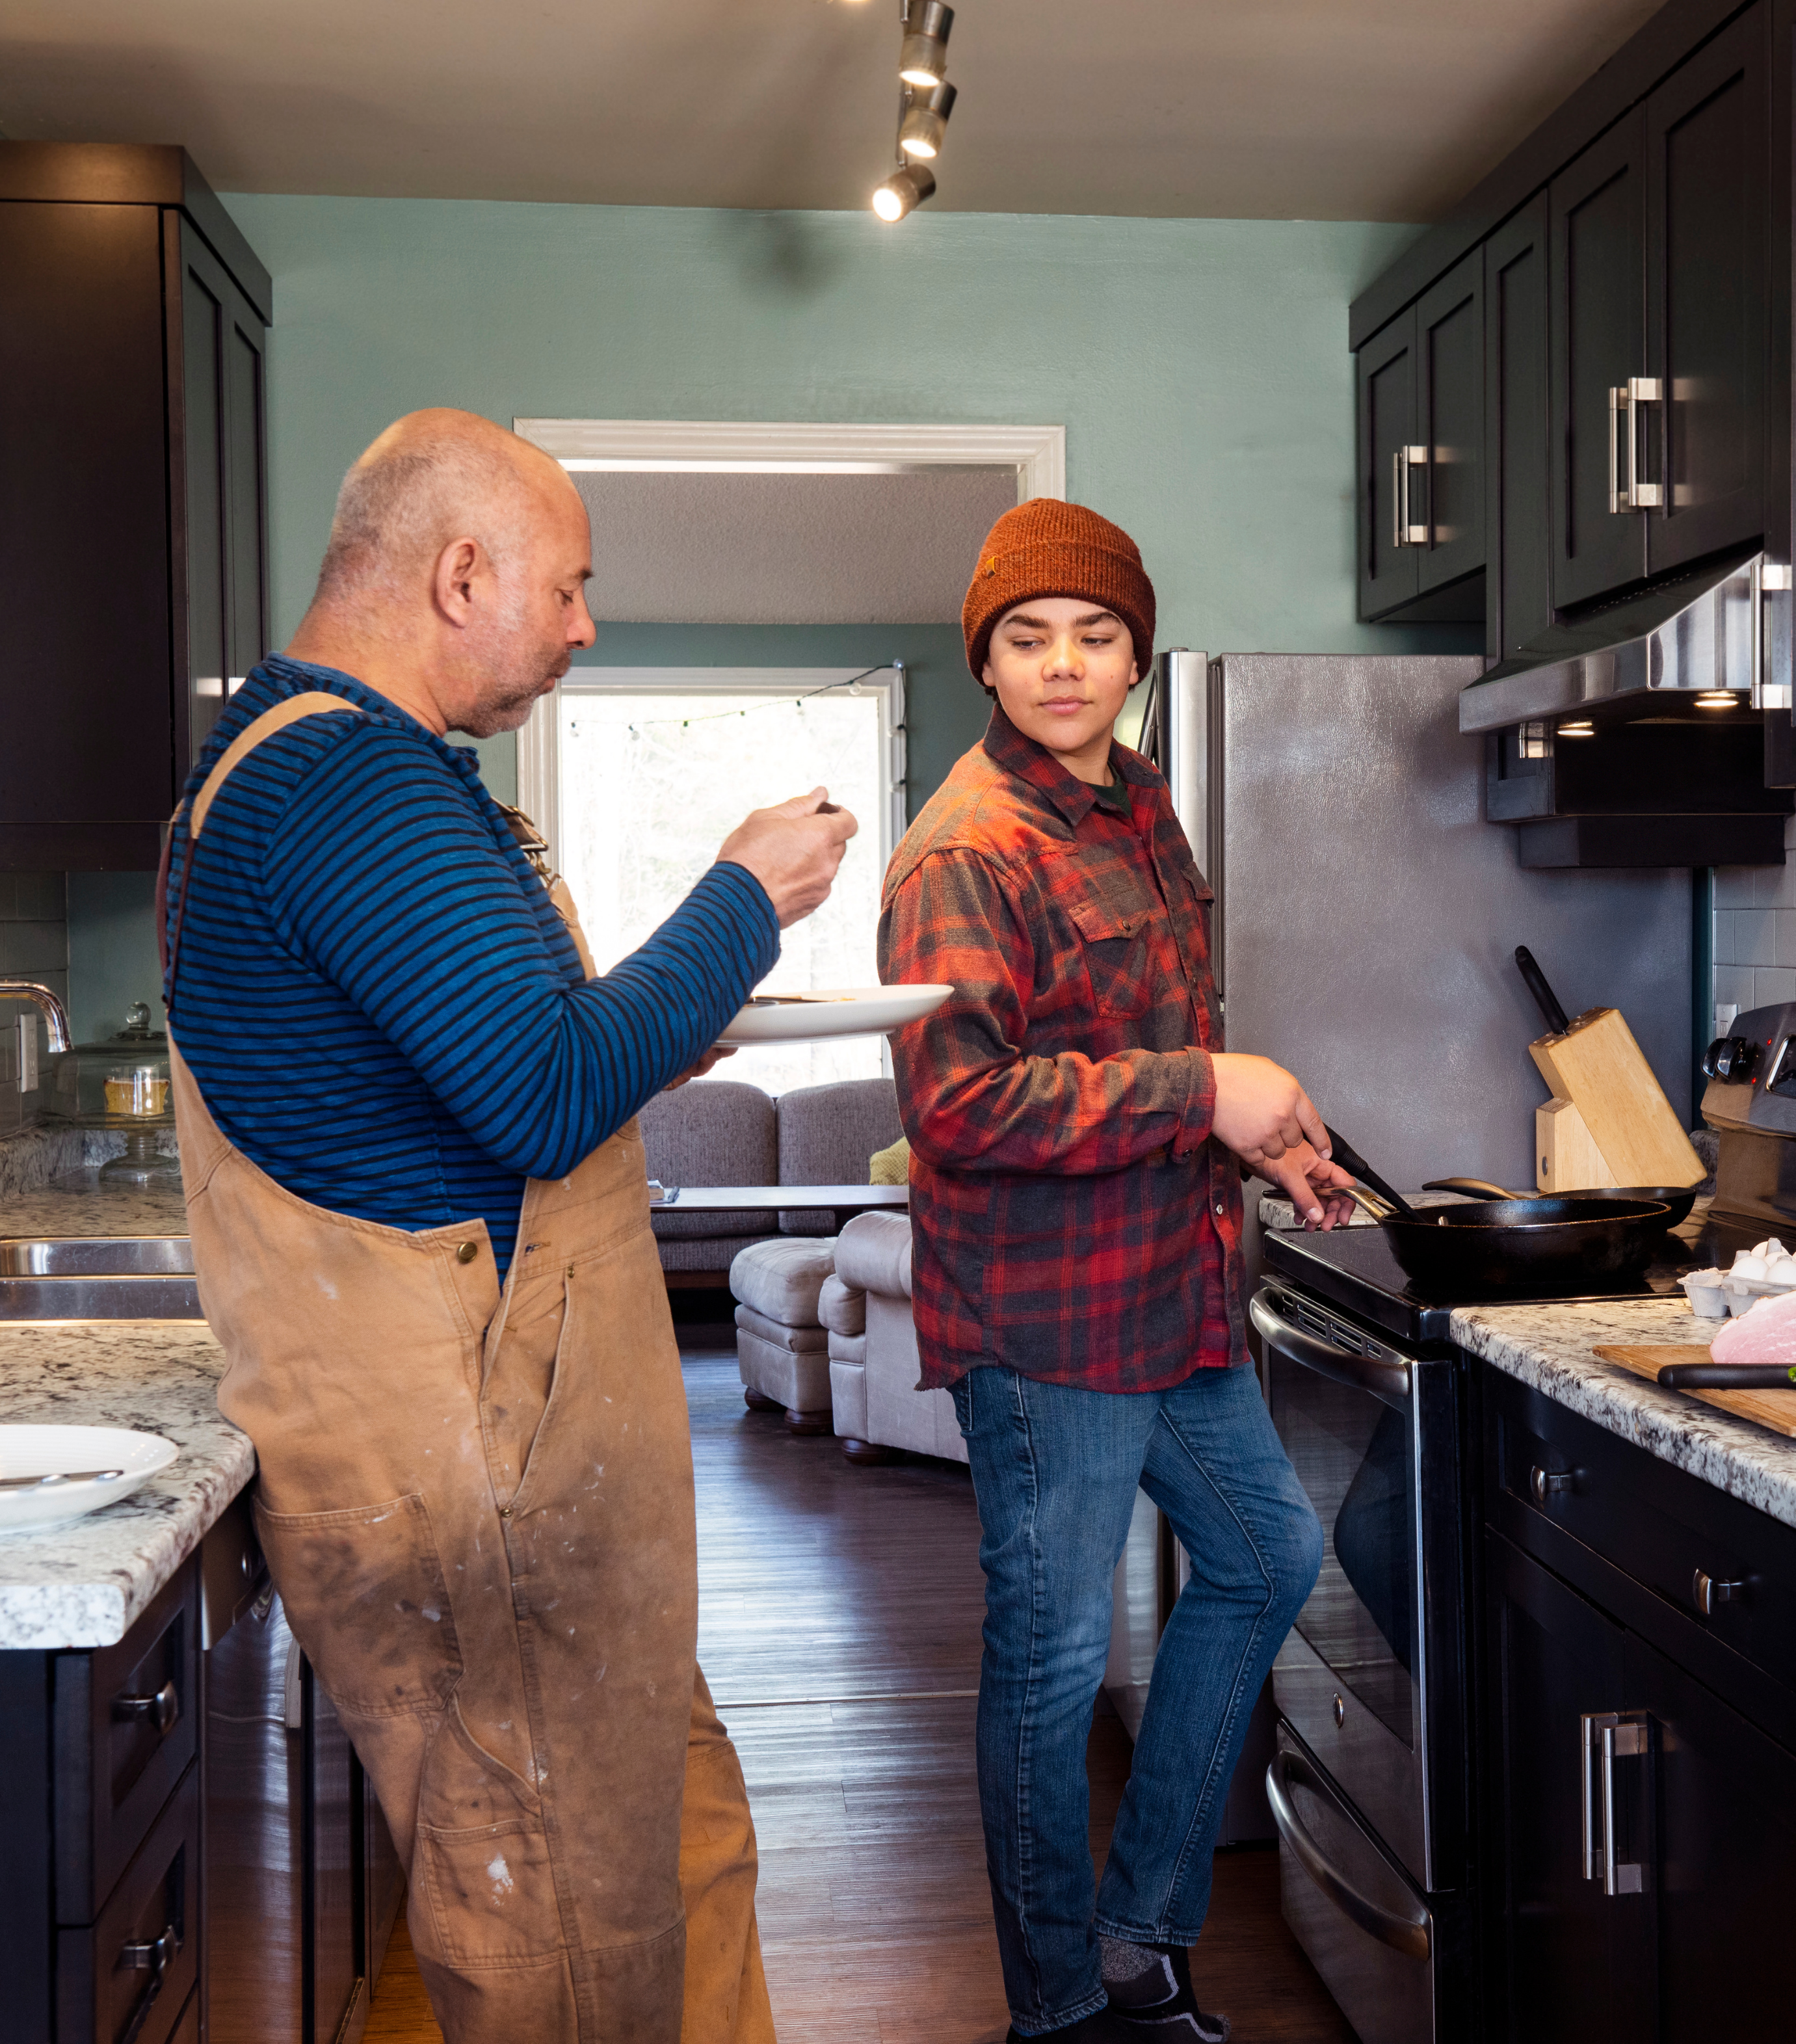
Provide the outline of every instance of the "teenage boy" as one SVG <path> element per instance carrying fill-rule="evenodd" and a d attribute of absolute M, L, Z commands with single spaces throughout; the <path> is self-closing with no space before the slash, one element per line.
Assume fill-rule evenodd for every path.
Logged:
<path fill-rule="evenodd" d="M 1114 721 L 1152 655 L 1155 596 L 1133 541 L 1085 508 L 1039 498 L 1000 517 L 983 547 L 962 613 L 969 667 L 996 701 L 985 737 L 958 762 L 904 839 L 886 874 L 880 936 L 881 979 L 952 983 L 952 999 L 893 1039 L 901 1116 L 912 1147 L 913 1299 L 924 1387 L 951 1387 L 976 1487 L 988 1601 L 977 1723 L 979 1787 L 1011 2037 L 1218 2043 L 1229 2024 L 1196 2008 L 1188 1961 L 1207 1909 L 1214 1839 L 1250 1711 L 1320 1564 L 1322 1531 L 1273 1431 L 1245 1347 L 1241 1236 L 1242 1165 L 1287 1189 L 1310 1224 L 1330 1226 L 1348 1210 L 1317 1114 L 1295 1079 L 1264 1058 L 1225 1054 L 1202 905 L 1211 900 L 1157 771 L 1111 738 Z M 1165 1634 L 1096 1909 L 1088 1837 L 1087 1737 L 1109 1642 L 1111 1586 L 1139 1485 L 1168 1515 L 1192 1567 Z"/>

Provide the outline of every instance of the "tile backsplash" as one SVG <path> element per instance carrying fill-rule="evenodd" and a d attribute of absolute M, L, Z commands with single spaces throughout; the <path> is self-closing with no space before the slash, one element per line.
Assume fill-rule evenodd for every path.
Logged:
<path fill-rule="evenodd" d="M 67 1004 L 69 989 L 67 891 L 64 874 L 0 872 L 0 978 L 26 978 L 48 986 Z M 21 1094 L 17 1017 L 25 1015 L 37 1024 L 40 1079 L 48 1042 L 36 1009 L 29 1004 L 0 1000 L 0 1137 L 13 1132 L 37 1112 L 40 1096 Z"/>
<path fill-rule="evenodd" d="M 1742 1009 L 1796 999 L 1796 816 L 1785 825 L 1785 843 L 1791 860 L 1782 867 L 1717 867 L 1714 874 L 1714 1004 Z"/>

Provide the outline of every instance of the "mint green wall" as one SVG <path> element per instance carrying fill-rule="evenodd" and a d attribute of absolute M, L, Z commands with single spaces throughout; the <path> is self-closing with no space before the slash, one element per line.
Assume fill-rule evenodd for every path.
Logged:
<path fill-rule="evenodd" d="M 136 1001 L 148 1002 L 157 1027 L 161 1027 L 161 977 L 153 913 L 155 876 L 152 872 L 71 872 L 67 877 L 69 978 L 68 998 L 71 1026 L 78 1043 L 103 1040 L 122 1026 L 129 1007 Z"/>
<path fill-rule="evenodd" d="M 237 194 L 226 202 L 275 279 L 277 323 L 270 351 L 274 604 L 278 636 L 291 632 L 309 597 L 338 482 L 351 459 L 393 417 L 424 404 L 459 405 L 508 422 L 514 415 L 791 421 L 1064 423 L 1070 494 L 1122 522 L 1139 541 L 1161 597 L 1160 642 L 1218 650 L 1460 650 L 1467 628 L 1362 627 L 1355 622 L 1353 560 L 1353 405 L 1347 304 L 1416 232 L 1393 225 L 920 213 L 892 229 L 864 213 L 788 213 Z M 508 743 L 482 748 L 501 793 L 510 779 Z"/>

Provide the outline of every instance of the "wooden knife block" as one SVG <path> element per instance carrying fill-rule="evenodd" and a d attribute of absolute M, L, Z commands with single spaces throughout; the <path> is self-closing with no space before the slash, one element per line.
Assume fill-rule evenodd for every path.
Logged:
<path fill-rule="evenodd" d="M 1692 1185 L 1704 1178 L 1706 1170 L 1618 1010 L 1598 1008 L 1576 1017 L 1564 1032 L 1545 1035 L 1529 1045 L 1530 1055 L 1555 1097 L 1535 1113 L 1537 1181 L 1541 1190 L 1570 1190 L 1602 1185 Z"/>

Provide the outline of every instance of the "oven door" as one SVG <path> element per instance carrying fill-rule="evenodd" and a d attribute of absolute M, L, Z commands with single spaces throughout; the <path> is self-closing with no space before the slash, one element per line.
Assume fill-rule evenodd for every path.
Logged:
<path fill-rule="evenodd" d="M 1318 1581 L 1274 1666 L 1278 1709 L 1423 1890 L 1456 1887 L 1463 1877 L 1464 1796 L 1460 1765 L 1464 1734 L 1460 1632 L 1463 1602 L 1455 1363 L 1410 1358 L 1296 1291 L 1268 1284 L 1253 1298 L 1251 1316 L 1264 1343 L 1268 1400 L 1280 1438 L 1325 1531 L 1324 1555 Z"/>

